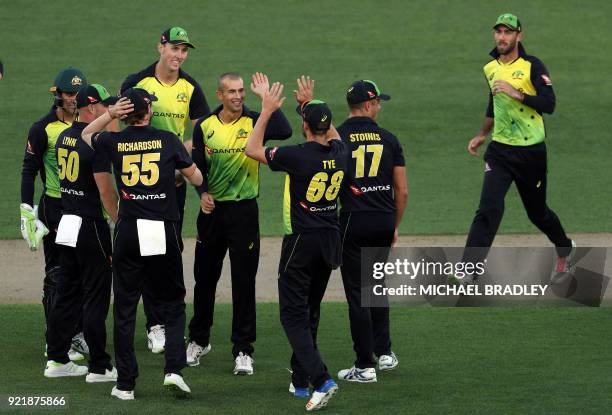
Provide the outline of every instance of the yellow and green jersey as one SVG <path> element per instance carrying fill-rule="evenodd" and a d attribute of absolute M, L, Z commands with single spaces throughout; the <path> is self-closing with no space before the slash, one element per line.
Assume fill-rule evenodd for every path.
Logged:
<path fill-rule="evenodd" d="M 207 192 L 211 194 L 215 200 L 224 201 L 236 201 L 257 198 L 259 189 L 259 163 L 245 155 L 245 149 L 247 140 L 260 114 L 250 110 L 244 105 L 242 114 L 237 120 L 228 124 L 223 123 L 219 116 L 223 106 L 219 106 L 211 114 L 198 120 L 194 128 L 193 137 L 193 160 L 205 176 L 205 183 L 197 189 L 200 193 Z M 288 121 L 281 111 L 276 111 L 272 116 L 265 131 L 264 140 L 273 139 L 286 139 L 291 136 L 292 131 Z"/>
<path fill-rule="evenodd" d="M 490 89 L 496 80 L 501 80 L 508 82 L 516 89 L 523 93 L 525 97 L 523 102 L 518 101 L 503 93 L 490 94 L 487 116 L 495 118 L 492 136 L 493 141 L 515 146 L 530 146 L 544 141 L 545 135 L 545 128 L 542 113 L 553 113 L 555 105 L 555 96 L 550 78 L 547 70 L 541 61 L 535 57 L 526 54 L 523 46 L 519 42 L 519 57 L 515 60 L 506 64 L 500 61 L 496 48 L 490 54 L 495 58 L 487 63 L 483 69 Z"/>
<path fill-rule="evenodd" d="M 50 197 L 57 198 L 61 197 L 56 154 L 56 144 L 58 136 L 66 129 L 72 125 L 58 119 L 56 112 L 57 107 L 53 106 L 47 115 L 32 125 L 28 134 L 23 164 L 21 188 L 21 195 L 22 203 L 26 203 L 33 207 L 34 189 L 35 176 L 40 172 L 44 188 L 44 194 Z"/>
<path fill-rule="evenodd" d="M 155 77 L 155 70 L 156 62 L 142 71 L 128 76 L 121 86 L 121 94 L 129 88 L 138 87 L 146 90 L 151 94 L 159 99 L 152 104 L 153 116 L 151 120 L 151 125 L 156 128 L 174 133 L 183 141 L 186 126 L 189 121 L 202 117 L 210 111 L 203 92 L 200 86 L 191 76 L 179 69 L 179 79 L 173 84 L 165 84 Z"/>

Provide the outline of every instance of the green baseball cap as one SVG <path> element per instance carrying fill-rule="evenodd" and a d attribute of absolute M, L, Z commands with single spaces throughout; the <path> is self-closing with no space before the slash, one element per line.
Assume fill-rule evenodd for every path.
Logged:
<path fill-rule="evenodd" d="M 116 103 L 118 99 L 118 97 L 110 95 L 106 88 L 99 84 L 90 84 L 80 89 L 78 93 L 76 98 L 77 108 L 81 108 L 99 103 L 101 103 L 106 106 L 112 105 Z"/>
<path fill-rule="evenodd" d="M 510 13 L 504 13 L 498 17 L 495 24 L 492 28 L 496 28 L 499 25 L 503 25 L 514 31 L 520 32 L 522 31 L 522 27 L 518 17 Z"/>
<path fill-rule="evenodd" d="M 168 43 L 176 45 L 184 44 L 191 48 L 196 48 L 190 41 L 186 30 L 180 27 L 172 27 L 163 32 L 161 36 L 160 43 L 163 44 Z"/>
<path fill-rule="evenodd" d="M 87 84 L 87 80 L 85 76 L 82 71 L 76 68 L 70 67 L 60 71 L 54 80 L 53 86 L 50 88 L 50 92 L 54 93 L 59 92 L 74 93 L 79 91 L 83 86 Z"/>

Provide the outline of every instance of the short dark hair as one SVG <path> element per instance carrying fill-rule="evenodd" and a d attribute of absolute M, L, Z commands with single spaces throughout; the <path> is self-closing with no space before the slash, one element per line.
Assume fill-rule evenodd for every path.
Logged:
<path fill-rule="evenodd" d="M 365 102 L 362 102 L 354 104 L 348 104 L 350 110 L 362 110 L 366 104 L 364 103 L 369 101 L 363 101 Z"/>
<path fill-rule="evenodd" d="M 148 113 L 148 108 L 137 112 L 133 112 L 129 114 L 128 115 L 123 121 L 128 125 L 133 125 L 142 121 Z"/>
<path fill-rule="evenodd" d="M 234 80 L 238 80 L 242 79 L 242 78 L 239 73 L 235 72 L 226 72 L 219 76 L 217 84 L 217 89 L 219 90 L 223 90 L 223 82 L 227 79 Z"/>

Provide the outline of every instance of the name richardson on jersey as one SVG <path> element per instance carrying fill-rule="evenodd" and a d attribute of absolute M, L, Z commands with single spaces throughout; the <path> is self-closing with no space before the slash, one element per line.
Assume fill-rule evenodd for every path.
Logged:
<path fill-rule="evenodd" d="M 349 138 L 350 142 L 354 142 L 375 141 L 381 141 L 382 139 L 379 133 L 353 133 L 348 136 L 350 137 Z"/>
<path fill-rule="evenodd" d="M 143 141 L 124 143 L 117 143 L 117 151 L 120 152 L 145 151 L 146 150 L 161 149 L 163 148 L 162 139 L 155 139 L 153 140 Z"/>

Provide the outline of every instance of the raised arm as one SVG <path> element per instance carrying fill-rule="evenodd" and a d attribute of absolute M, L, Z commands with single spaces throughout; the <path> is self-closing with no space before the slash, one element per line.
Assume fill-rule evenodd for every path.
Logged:
<path fill-rule="evenodd" d="M 262 111 L 255 125 L 248 138 L 245 150 L 247 156 L 262 163 L 267 164 L 263 142 L 266 128 L 273 113 L 281 107 L 285 99 L 282 95 L 284 86 L 276 81 L 269 90 L 263 93 L 262 102 Z"/>

